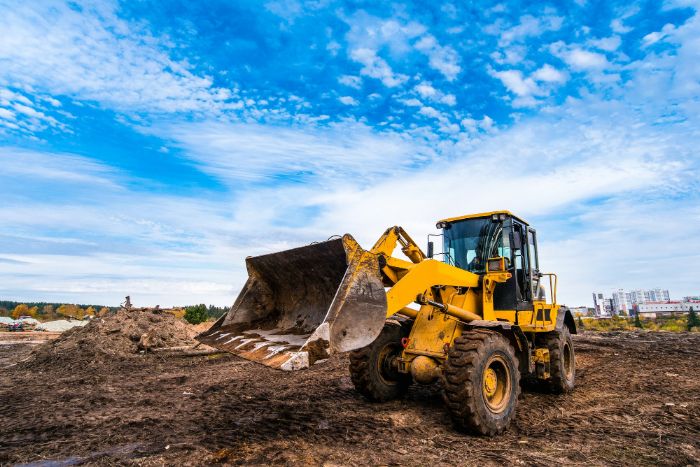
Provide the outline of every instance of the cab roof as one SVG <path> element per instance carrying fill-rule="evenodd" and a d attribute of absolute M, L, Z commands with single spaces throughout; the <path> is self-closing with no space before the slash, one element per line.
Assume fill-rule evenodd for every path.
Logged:
<path fill-rule="evenodd" d="M 506 210 L 501 210 L 497 211 L 493 211 L 474 214 L 465 215 L 456 217 L 448 218 L 438 221 L 438 224 L 443 223 L 447 224 L 456 222 L 468 219 L 479 218 L 483 218 L 490 217 L 495 214 L 504 214 L 510 217 L 512 217 L 525 224 L 529 226 L 529 223 L 523 219 Z"/>

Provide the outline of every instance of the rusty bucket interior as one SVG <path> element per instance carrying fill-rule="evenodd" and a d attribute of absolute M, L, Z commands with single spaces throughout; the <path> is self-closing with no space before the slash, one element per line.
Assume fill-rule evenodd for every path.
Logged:
<path fill-rule="evenodd" d="M 197 336 L 197 340 L 207 345 L 230 352 L 252 361 L 283 370 L 298 370 L 323 361 L 333 353 L 354 350 L 370 344 L 378 335 L 384 324 L 387 304 L 376 255 L 362 249 L 352 237 L 347 234 L 340 238 L 270 254 L 246 258 L 248 280 L 228 313 L 220 318 L 208 331 Z"/>

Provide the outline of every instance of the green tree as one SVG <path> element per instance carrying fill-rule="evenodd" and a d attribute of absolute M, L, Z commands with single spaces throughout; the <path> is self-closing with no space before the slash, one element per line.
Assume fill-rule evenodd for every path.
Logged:
<path fill-rule="evenodd" d="M 187 307 L 184 316 L 185 320 L 192 324 L 198 324 L 203 322 L 208 319 L 208 312 L 207 308 L 205 304 L 200 304 L 195 306 Z"/>
<path fill-rule="evenodd" d="M 689 312 L 687 318 L 687 330 L 690 331 L 694 328 L 696 327 L 700 327 L 700 318 L 695 311 L 693 307 L 690 307 Z"/>
<path fill-rule="evenodd" d="M 585 328 L 584 325 L 584 323 L 582 319 L 581 315 L 579 315 L 577 321 L 578 321 L 577 324 L 578 328 L 582 330 Z"/>

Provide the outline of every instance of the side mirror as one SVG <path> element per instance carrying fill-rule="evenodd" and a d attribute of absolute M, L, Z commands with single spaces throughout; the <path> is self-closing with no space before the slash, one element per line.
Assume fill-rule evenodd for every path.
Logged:
<path fill-rule="evenodd" d="M 427 248 L 427 257 L 429 258 L 433 258 L 434 252 L 434 244 L 432 241 L 428 241 Z"/>

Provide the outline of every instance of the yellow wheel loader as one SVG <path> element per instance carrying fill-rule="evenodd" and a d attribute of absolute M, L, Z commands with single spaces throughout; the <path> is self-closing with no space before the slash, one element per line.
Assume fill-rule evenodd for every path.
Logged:
<path fill-rule="evenodd" d="M 245 259 L 249 278 L 229 312 L 198 338 L 200 342 L 280 370 L 300 370 L 328 359 L 333 353 L 350 352 L 350 376 L 358 392 L 371 401 L 387 401 L 401 396 L 411 384 L 442 383 L 445 403 L 458 430 L 492 436 L 505 430 L 514 418 L 521 380 L 533 380 L 557 394 L 572 391 L 575 381 L 575 361 L 571 334 L 577 333 L 572 312 L 556 303 L 557 275 L 540 273 L 536 233 L 525 221 L 505 210 L 444 219 L 436 224 L 441 231 L 443 251 L 434 253 L 434 243 L 429 241 L 426 255 L 401 227 L 389 227 L 371 249 L 366 251 L 349 235 L 293 249 Z M 396 258 L 393 254 L 398 246 L 407 259 Z"/>

